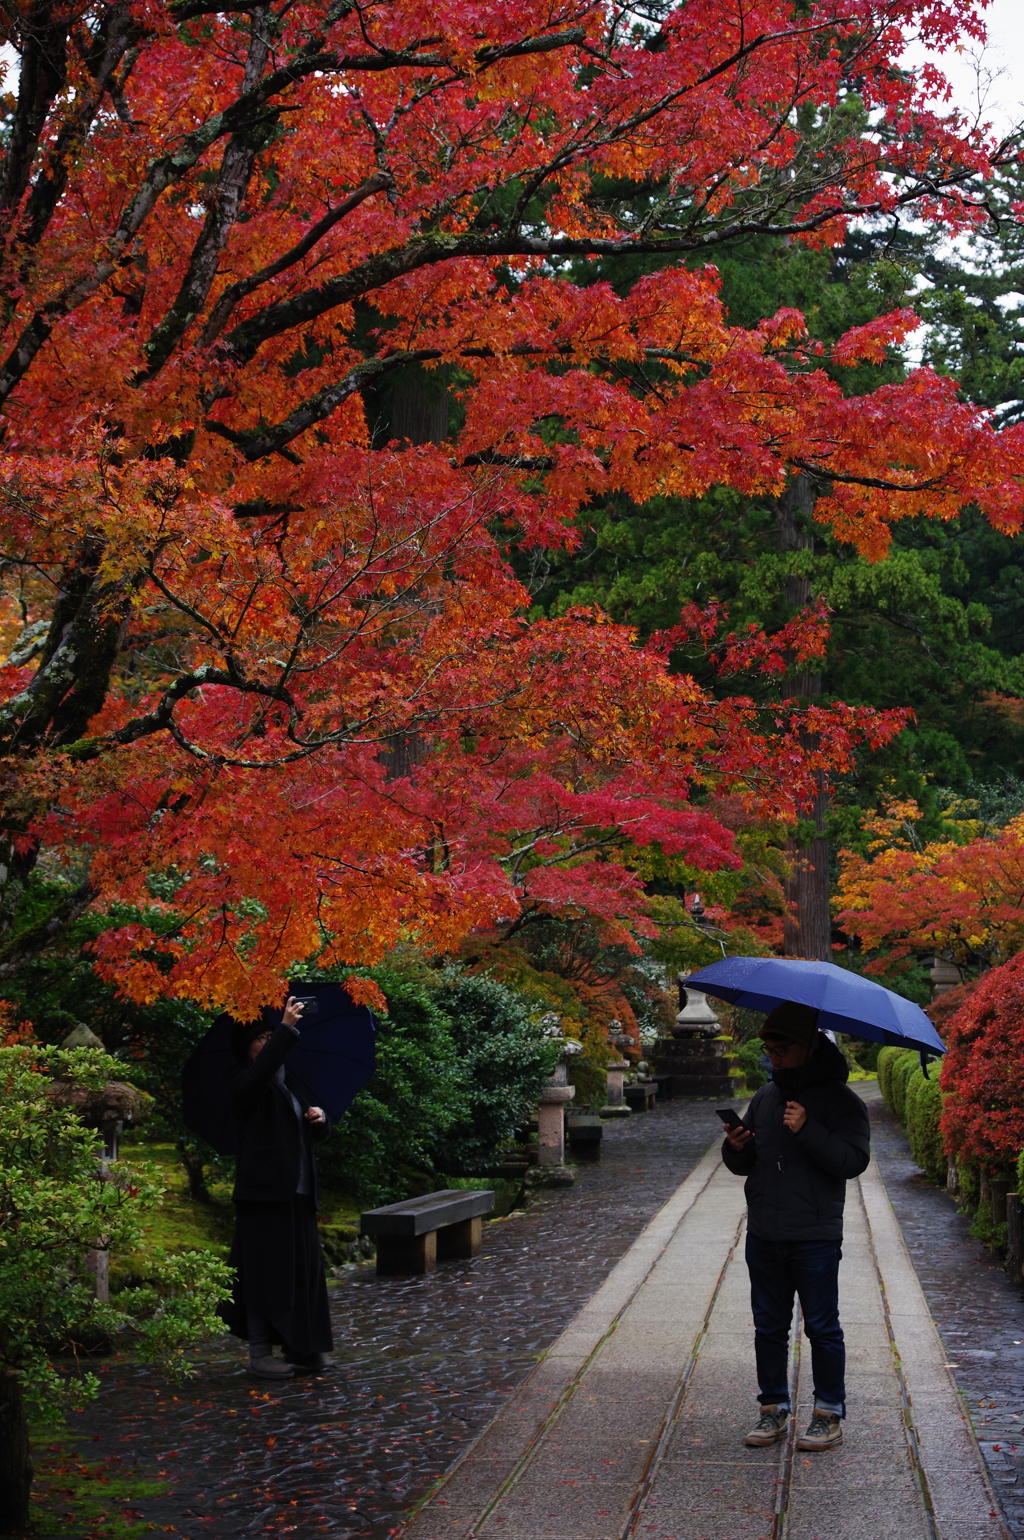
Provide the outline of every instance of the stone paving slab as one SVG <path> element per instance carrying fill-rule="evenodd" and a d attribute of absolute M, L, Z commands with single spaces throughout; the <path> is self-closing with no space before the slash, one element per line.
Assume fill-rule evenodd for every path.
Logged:
<path fill-rule="evenodd" d="M 849 1190 L 841 1284 L 842 1312 L 849 1345 L 849 1414 L 842 1448 L 819 1455 L 804 1455 L 793 1446 L 811 1411 L 809 1345 L 793 1343 L 798 1412 L 788 1442 L 766 1450 L 747 1450 L 741 1441 L 756 1412 L 748 1289 L 741 1244 L 744 1214 L 742 1184 L 722 1167 L 716 1145 L 668 1201 L 526 1382 L 401 1533 L 407 1540 L 759 1540 L 1006 1540 L 983 1464 L 875 1163 Z"/>

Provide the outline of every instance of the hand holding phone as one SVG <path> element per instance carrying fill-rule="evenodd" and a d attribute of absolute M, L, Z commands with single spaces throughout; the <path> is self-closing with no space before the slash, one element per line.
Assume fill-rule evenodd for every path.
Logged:
<path fill-rule="evenodd" d="M 716 1109 L 717 1114 L 725 1125 L 726 1137 L 731 1147 L 738 1151 L 744 1148 L 753 1138 L 753 1134 L 745 1125 L 733 1109 Z"/>

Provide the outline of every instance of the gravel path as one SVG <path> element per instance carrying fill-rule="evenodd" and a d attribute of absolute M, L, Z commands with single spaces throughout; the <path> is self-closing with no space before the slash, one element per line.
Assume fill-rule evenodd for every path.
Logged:
<path fill-rule="evenodd" d="M 525 1211 L 485 1226 L 482 1254 L 471 1262 L 444 1264 L 429 1278 L 378 1280 L 372 1267 L 351 1268 L 331 1293 L 338 1370 L 331 1378 L 267 1387 L 242 1374 L 242 1347 L 229 1337 L 201 1357 L 200 1379 L 175 1389 L 137 1365 L 104 1365 L 100 1398 L 73 1425 L 84 1437 L 83 1456 L 160 1472 L 171 1483 L 166 1497 L 139 1502 L 140 1514 L 164 1532 L 184 1537 L 253 1535 L 269 1531 L 301 1537 L 329 1534 L 333 1540 L 383 1540 L 488 1422 L 718 1135 L 711 1102 L 677 1102 L 605 1127 L 603 1162 L 580 1167 L 577 1187 L 540 1195 Z"/>

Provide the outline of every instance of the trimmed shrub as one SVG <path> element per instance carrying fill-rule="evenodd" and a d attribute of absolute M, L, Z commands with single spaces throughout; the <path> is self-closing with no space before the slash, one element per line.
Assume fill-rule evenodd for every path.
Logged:
<path fill-rule="evenodd" d="M 947 1172 L 947 1159 L 941 1131 L 941 1118 L 943 1099 L 937 1069 L 933 1067 L 927 1078 L 919 1065 L 909 1078 L 906 1093 L 906 1124 L 912 1157 L 921 1170 L 932 1180 L 944 1184 Z"/>
<path fill-rule="evenodd" d="M 907 1120 L 906 1097 L 910 1078 L 920 1066 L 919 1056 L 917 1052 L 906 1049 L 893 1067 L 891 1080 L 892 1088 L 892 1103 L 894 1114 L 905 1127 Z"/>
<path fill-rule="evenodd" d="M 885 1047 L 880 1050 L 877 1062 L 877 1072 L 879 1085 L 884 1103 L 890 1111 L 894 1111 L 892 1096 L 892 1073 L 894 1066 L 907 1050 L 894 1047 Z"/>

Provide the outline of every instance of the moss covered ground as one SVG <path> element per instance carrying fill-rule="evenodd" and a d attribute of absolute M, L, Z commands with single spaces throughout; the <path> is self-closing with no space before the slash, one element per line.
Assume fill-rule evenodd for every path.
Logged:
<path fill-rule="evenodd" d="M 213 1180 L 208 1186 L 212 1200 L 206 1204 L 189 1199 L 186 1175 L 173 1143 L 138 1141 L 122 1148 L 124 1163 L 146 1168 L 153 1179 L 164 1189 L 162 1201 L 145 1217 L 143 1248 L 131 1255 L 111 1260 L 111 1284 L 114 1289 L 149 1277 L 151 1259 L 158 1250 L 172 1254 L 191 1249 L 209 1250 L 226 1259 L 231 1243 L 234 1221 L 230 1182 Z M 344 1259 L 330 1255 L 338 1245 L 352 1244 L 358 1239 L 360 1214 L 347 1195 L 326 1189 L 323 1193 L 320 1220 L 328 1261 Z"/>
<path fill-rule="evenodd" d="M 99 1461 L 88 1459 L 88 1447 L 80 1438 L 46 1429 L 34 1430 L 33 1453 L 35 1472 L 32 1495 L 32 1533 L 35 1540 L 137 1540 L 151 1532 L 154 1526 L 142 1520 L 136 1504 L 166 1492 L 167 1485 L 128 1457 L 113 1456 Z"/>

